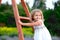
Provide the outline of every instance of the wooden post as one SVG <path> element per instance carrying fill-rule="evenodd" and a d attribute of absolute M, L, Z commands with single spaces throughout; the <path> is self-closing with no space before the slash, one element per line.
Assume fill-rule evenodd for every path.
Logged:
<path fill-rule="evenodd" d="M 1 1 L 3 0 L 0 0 L 0 4 L 1 6 Z"/>
<path fill-rule="evenodd" d="M 16 24 L 18 31 L 19 36 L 18 34 L 19 38 L 19 40 L 24 40 L 24 38 L 22 30 L 22 26 L 19 24 L 18 23 L 19 17 L 18 19 L 19 15 L 18 8 L 17 9 L 16 1 L 14 0 L 12 0 L 12 5 L 14 13 L 15 20 L 16 22 Z"/>

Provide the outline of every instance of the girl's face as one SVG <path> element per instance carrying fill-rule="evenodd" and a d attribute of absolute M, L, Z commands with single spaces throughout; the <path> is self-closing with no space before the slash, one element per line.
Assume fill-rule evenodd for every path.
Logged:
<path fill-rule="evenodd" d="M 34 16 L 33 17 L 34 20 L 37 21 L 42 19 L 42 14 L 39 12 L 35 12 Z"/>

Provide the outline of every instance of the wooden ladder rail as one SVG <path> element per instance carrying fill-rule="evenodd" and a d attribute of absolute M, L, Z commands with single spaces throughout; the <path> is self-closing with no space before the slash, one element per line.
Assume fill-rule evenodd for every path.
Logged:
<path fill-rule="evenodd" d="M 22 27 L 19 23 L 18 25 L 19 16 L 18 7 L 17 9 L 16 1 L 14 0 L 12 0 L 12 5 L 14 13 L 14 17 L 15 17 L 16 24 L 18 31 L 19 40 L 24 40 L 24 38 L 22 30 Z"/>
<path fill-rule="evenodd" d="M 3 0 L 0 0 L 0 6 L 2 1 Z"/>

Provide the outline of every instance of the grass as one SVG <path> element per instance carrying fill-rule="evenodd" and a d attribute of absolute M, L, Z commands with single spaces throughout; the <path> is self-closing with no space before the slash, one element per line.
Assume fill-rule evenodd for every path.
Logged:
<path fill-rule="evenodd" d="M 18 32 L 16 27 L 0 27 L 0 36 L 7 35 L 13 37 L 14 36 L 18 36 Z M 25 37 L 29 37 L 28 36 L 32 37 L 33 35 L 32 29 L 30 28 L 22 28 L 23 33 Z"/>

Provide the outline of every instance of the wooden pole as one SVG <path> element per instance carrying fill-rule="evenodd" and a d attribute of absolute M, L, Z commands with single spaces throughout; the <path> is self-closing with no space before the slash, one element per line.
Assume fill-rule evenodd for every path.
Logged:
<path fill-rule="evenodd" d="M 31 17 L 30 13 L 26 4 L 24 1 L 25 0 L 21 0 L 21 2 L 26 14 L 28 17 Z"/>
<path fill-rule="evenodd" d="M 0 4 L 1 6 L 1 1 L 3 0 L 0 0 Z"/>
<path fill-rule="evenodd" d="M 17 9 L 16 1 L 14 0 L 12 0 L 12 5 L 14 13 L 15 20 L 16 22 L 16 24 L 18 31 L 19 36 L 18 34 L 19 38 L 19 40 L 24 40 L 24 38 L 21 25 L 19 24 L 18 23 L 19 17 L 18 19 L 19 15 L 18 8 Z"/>

